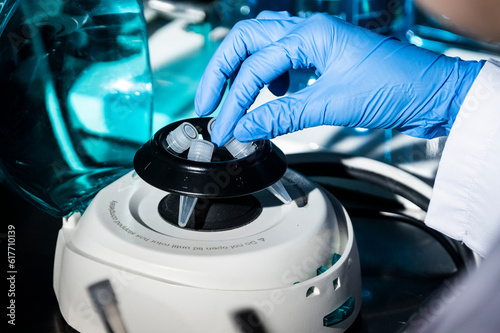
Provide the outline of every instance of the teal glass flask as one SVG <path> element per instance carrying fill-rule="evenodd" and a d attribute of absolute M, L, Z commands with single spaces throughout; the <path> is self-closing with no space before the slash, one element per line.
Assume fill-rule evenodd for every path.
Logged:
<path fill-rule="evenodd" d="M 152 136 L 152 77 L 149 61 L 146 27 L 143 14 L 142 0 L 33 0 L 7 1 L 0 4 L 0 167 L 4 181 L 45 211 L 53 215 L 62 216 L 83 209 L 96 192 L 132 168 L 132 160 L 137 149 Z"/>

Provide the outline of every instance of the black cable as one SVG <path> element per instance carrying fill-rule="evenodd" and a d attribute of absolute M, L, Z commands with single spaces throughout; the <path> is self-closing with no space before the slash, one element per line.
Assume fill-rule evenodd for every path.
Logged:
<path fill-rule="evenodd" d="M 404 213 L 405 206 L 401 204 L 400 205 L 390 204 L 385 200 L 375 200 L 381 195 L 376 193 L 363 193 L 367 195 L 359 195 L 353 196 L 349 189 L 346 190 L 344 187 L 336 187 L 330 184 L 325 184 L 320 180 L 316 180 L 324 189 L 333 194 L 342 202 L 348 200 L 349 203 L 354 200 L 356 202 L 365 202 L 369 200 L 370 204 L 364 204 L 360 209 L 358 205 L 352 205 L 344 203 L 345 208 L 351 217 L 355 217 L 388 219 L 392 219 L 403 222 L 407 222 L 422 230 L 428 234 L 441 244 L 453 260 L 458 269 L 463 269 L 468 268 L 464 259 L 469 257 L 462 255 L 460 250 L 463 246 L 458 242 L 427 226 L 422 219 L 418 219 L 414 217 Z M 352 193 L 359 193 L 359 189 Z M 389 200 L 396 202 L 393 198 Z"/>
<path fill-rule="evenodd" d="M 318 152 L 316 153 L 308 153 L 288 155 L 287 158 L 289 167 L 307 176 L 322 176 L 342 178 L 362 181 L 376 185 L 408 200 L 416 205 L 425 212 L 427 212 L 430 200 L 430 196 L 420 192 L 411 186 L 411 183 L 404 183 L 385 175 L 366 169 L 357 168 L 345 162 L 353 158 L 353 156 L 331 152 Z M 405 221 L 414 224 L 435 238 L 447 251 L 457 266 L 457 268 L 463 269 L 467 269 L 467 263 L 472 261 L 474 257 L 473 252 L 462 243 L 436 231 L 426 226 L 424 222 L 399 213 L 390 212 L 396 214 L 407 217 Z M 397 169 L 399 172 L 404 171 L 393 166 L 378 161 L 378 166 L 382 166 L 389 171 L 386 173 L 390 175 L 390 169 Z M 355 157 L 358 159 L 365 159 L 371 163 L 374 161 L 366 158 Z M 408 174 L 410 178 L 416 178 L 412 175 Z"/>
<path fill-rule="evenodd" d="M 466 269 L 466 263 L 463 257 L 458 252 L 456 246 L 453 242 L 450 242 L 450 238 L 446 237 L 441 233 L 428 227 L 419 220 L 401 213 L 382 211 L 367 209 L 349 209 L 348 212 L 351 217 L 389 220 L 406 223 L 418 228 L 425 232 L 440 244 L 450 256 L 458 270 Z"/>
<path fill-rule="evenodd" d="M 307 176 L 333 176 L 341 178 L 354 179 L 364 181 L 384 188 L 409 200 L 423 210 L 427 211 L 430 200 L 426 195 L 414 189 L 408 184 L 400 182 L 393 178 L 383 175 L 372 170 L 353 167 L 345 162 L 355 157 L 350 155 L 331 152 L 308 153 L 287 155 L 288 163 L 289 167 Z M 368 162 L 377 162 L 377 166 L 383 166 L 388 169 L 397 169 L 398 171 L 407 173 L 409 177 L 416 178 L 416 177 L 394 166 L 366 158 L 356 157 L 358 159 L 364 159 Z"/>

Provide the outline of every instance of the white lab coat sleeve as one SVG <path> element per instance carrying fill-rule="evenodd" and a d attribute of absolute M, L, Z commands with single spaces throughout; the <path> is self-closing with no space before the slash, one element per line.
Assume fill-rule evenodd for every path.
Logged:
<path fill-rule="evenodd" d="M 469 91 L 459 112 L 450 132 L 439 166 L 426 221 L 427 225 L 455 239 L 462 241 L 468 246 L 482 256 L 486 255 L 500 234 L 500 62 L 489 60 L 484 66 Z"/>

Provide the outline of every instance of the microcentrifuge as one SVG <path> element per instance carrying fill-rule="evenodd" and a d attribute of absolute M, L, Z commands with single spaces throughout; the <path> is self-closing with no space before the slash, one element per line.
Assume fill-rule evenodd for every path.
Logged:
<path fill-rule="evenodd" d="M 285 155 L 272 143 L 264 140 L 253 143 L 254 151 L 242 158 L 234 158 L 225 147 L 215 148 L 210 162 L 189 159 L 186 151 L 177 153 L 169 148 L 167 137 L 183 124 L 190 124 L 201 139 L 209 140 L 208 118 L 201 118 L 177 122 L 163 128 L 137 152 L 132 171 L 100 191 L 82 215 L 77 213 L 65 218 L 58 237 L 54 273 L 54 287 L 62 314 L 68 323 L 80 332 L 107 332 L 108 327 L 115 327 L 112 332 L 120 332 L 117 326 L 132 332 L 240 332 L 261 327 L 270 332 L 343 332 L 353 323 L 361 307 L 361 276 L 358 252 L 351 222 L 344 208 L 333 196 L 305 177 L 287 167 Z M 179 221 L 182 197 L 197 198 L 196 205 L 184 224 Z M 290 198 L 289 203 L 270 189 L 278 182 Z M 191 130 L 188 125 L 186 133 L 194 139 Z"/>

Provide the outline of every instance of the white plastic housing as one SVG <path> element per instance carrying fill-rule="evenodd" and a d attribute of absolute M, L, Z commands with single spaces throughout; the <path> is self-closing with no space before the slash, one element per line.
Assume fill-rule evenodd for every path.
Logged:
<path fill-rule="evenodd" d="M 267 190 L 255 194 L 264 209 L 255 221 L 235 229 L 212 232 L 202 232 L 179 228 L 163 220 L 158 213 L 158 204 L 167 193 L 150 186 L 132 172 L 105 188 L 97 195 L 80 219 L 78 213 L 64 220 L 58 238 L 54 269 L 54 288 L 62 314 L 68 323 L 82 333 L 105 333 L 105 328 L 90 302 L 86 289 L 90 285 L 104 279 L 109 279 L 114 289 L 123 320 L 129 332 L 248 332 L 248 323 L 239 322 L 234 315 L 237 311 L 252 310 L 259 316 L 267 332 L 343 332 L 353 323 L 361 303 L 361 286 L 358 254 L 351 223 L 343 207 L 335 200 L 306 179 L 289 170 L 282 179 L 295 201 L 290 205 L 282 205 Z M 342 305 L 350 297 L 356 298 L 354 313 L 344 321 L 330 328 L 323 327 L 323 317 Z M 332 266 L 331 261 L 334 253 L 342 254 L 340 260 Z M 317 269 L 323 266 L 328 270 L 317 276 Z"/>

